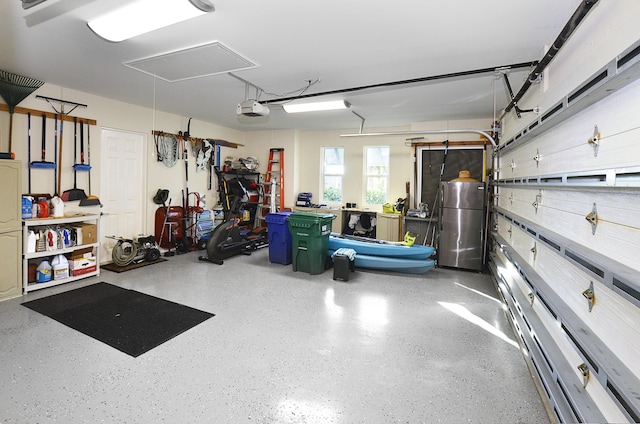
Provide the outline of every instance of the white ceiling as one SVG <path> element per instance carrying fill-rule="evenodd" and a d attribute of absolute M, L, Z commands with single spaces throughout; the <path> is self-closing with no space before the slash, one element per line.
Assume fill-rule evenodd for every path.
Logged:
<path fill-rule="evenodd" d="M 3 5 L 0 20 L 0 69 L 63 87 L 152 108 L 160 110 L 241 130 L 282 129 L 359 129 L 362 120 L 349 110 L 288 115 L 279 106 L 271 105 L 271 116 L 254 118 L 236 116 L 236 105 L 246 98 L 258 97 L 254 88 L 247 91 L 243 80 L 263 89 L 258 100 L 269 100 L 302 89 L 308 81 L 321 79 L 304 94 L 322 93 L 539 60 L 546 46 L 552 43 L 579 4 L 580 0 L 437 0 L 397 0 L 393 2 L 374 0 L 215 0 L 215 12 L 119 43 L 108 42 L 95 35 L 86 25 L 87 21 L 132 0 L 50 0 L 24 11 L 19 0 L 1 0 Z M 505 84 L 492 73 L 481 76 L 346 92 L 307 100 L 344 99 L 352 103 L 352 110 L 365 119 L 365 129 L 404 125 L 416 122 L 455 119 L 489 118 L 493 116 L 495 92 L 498 111 L 507 105 Z M 258 66 L 234 72 L 238 79 L 226 73 L 173 82 L 168 82 L 128 67 L 124 63 L 209 43 L 216 41 Z M 530 69 L 526 68 L 509 74 L 514 91 L 518 90 Z M 158 0 L 158 7 L 167 0 Z"/>

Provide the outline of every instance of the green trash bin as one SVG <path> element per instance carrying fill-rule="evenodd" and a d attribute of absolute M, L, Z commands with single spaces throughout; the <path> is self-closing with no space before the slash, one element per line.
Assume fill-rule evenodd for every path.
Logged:
<path fill-rule="evenodd" d="M 320 274 L 324 272 L 325 268 L 325 262 L 328 251 L 329 236 L 332 230 L 332 222 L 336 217 L 336 215 L 330 214 L 320 214 L 300 212 L 289 214 L 288 223 L 292 239 L 292 261 L 293 271 L 298 271 L 307 272 L 311 274 Z"/>

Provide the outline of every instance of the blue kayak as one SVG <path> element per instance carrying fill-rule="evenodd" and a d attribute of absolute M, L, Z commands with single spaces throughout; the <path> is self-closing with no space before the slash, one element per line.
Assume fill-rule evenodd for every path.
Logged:
<path fill-rule="evenodd" d="M 343 236 L 332 233 L 329 238 L 328 248 L 333 251 L 343 248 L 350 248 L 356 251 L 357 255 L 368 255 L 386 258 L 397 258 L 419 260 L 425 260 L 434 254 L 434 248 L 430 246 L 417 245 L 407 246 L 386 242 L 374 239 L 366 240 L 352 238 L 351 236 Z"/>
<path fill-rule="evenodd" d="M 428 259 L 413 259 L 375 256 L 356 253 L 354 263 L 355 267 L 404 273 L 419 274 L 425 273 L 430 270 L 435 266 L 435 261 Z M 328 254 L 332 255 L 334 251 L 330 249 Z"/>

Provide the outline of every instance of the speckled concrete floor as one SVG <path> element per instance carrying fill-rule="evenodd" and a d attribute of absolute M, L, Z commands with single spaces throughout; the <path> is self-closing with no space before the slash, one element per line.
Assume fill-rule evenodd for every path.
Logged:
<path fill-rule="evenodd" d="M 349 282 L 332 281 L 332 270 L 316 276 L 292 271 L 291 267 L 269 263 L 267 248 L 250 255 L 228 259 L 222 266 L 197 261 L 198 252 L 174 257 L 163 263 L 121 274 L 103 270 L 101 276 L 36 292 L 0 304 L 0 423 L 387 423 L 543 423 L 549 420 L 488 275 L 439 269 L 418 276 L 362 271 L 353 272 Z M 131 357 L 20 305 L 23 301 L 38 298 L 102 280 L 217 314 L 213 318 L 139 357 Z"/>

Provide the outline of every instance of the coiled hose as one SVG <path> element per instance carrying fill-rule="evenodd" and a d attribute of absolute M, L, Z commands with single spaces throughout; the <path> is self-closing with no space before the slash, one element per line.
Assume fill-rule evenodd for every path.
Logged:
<path fill-rule="evenodd" d="M 138 249 L 137 244 L 130 240 L 120 240 L 114 247 L 112 251 L 112 257 L 113 263 L 119 266 L 127 266 L 133 261 L 137 254 Z"/>

